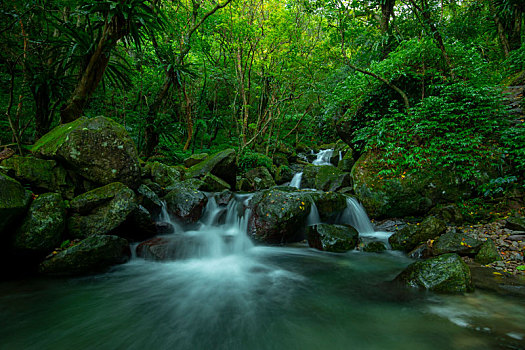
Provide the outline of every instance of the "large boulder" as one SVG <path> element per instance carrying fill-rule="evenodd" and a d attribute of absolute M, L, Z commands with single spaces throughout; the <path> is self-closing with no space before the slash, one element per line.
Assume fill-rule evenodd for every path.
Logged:
<path fill-rule="evenodd" d="M 236 182 L 237 168 L 235 150 L 233 149 L 227 149 L 213 155 L 188 169 L 186 174 L 186 178 L 193 177 L 199 177 L 205 176 L 208 172 L 222 179 L 228 183 L 232 189 L 236 189 Z"/>
<path fill-rule="evenodd" d="M 460 232 L 455 231 L 451 231 L 441 235 L 433 244 L 432 249 L 434 255 L 439 255 L 447 253 L 456 253 L 460 255 L 470 255 L 474 256 L 479 252 L 482 242 L 478 240 Z"/>
<path fill-rule="evenodd" d="M 194 188 L 186 186 L 182 183 L 177 188 L 170 191 L 164 198 L 167 205 L 167 209 L 170 215 L 185 224 L 194 223 L 199 220 L 208 201 L 207 196 L 202 192 Z"/>
<path fill-rule="evenodd" d="M 143 175 L 151 179 L 162 187 L 166 188 L 175 184 L 183 180 L 184 174 L 182 170 L 178 167 L 169 166 L 159 162 L 147 162 L 143 168 Z"/>
<path fill-rule="evenodd" d="M 309 246 L 316 249 L 324 251 L 341 253 L 356 248 L 358 241 L 358 233 L 356 229 L 349 225 L 318 224 L 318 225 L 309 226 L 306 231 Z"/>
<path fill-rule="evenodd" d="M 203 190 L 210 192 L 220 192 L 224 190 L 230 190 L 231 186 L 223 180 L 216 176 L 210 173 L 205 175 L 202 179 L 204 183 L 203 187 L 202 185 Z M 197 179 L 193 179 L 191 180 L 195 180 Z"/>
<path fill-rule="evenodd" d="M 443 221 L 432 216 L 428 217 L 422 222 L 415 225 L 408 225 L 394 233 L 393 235 L 389 237 L 389 242 L 393 250 L 401 250 L 407 252 L 409 252 L 415 248 L 421 243 L 423 243 L 430 239 L 440 236 L 446 232 L 446 225 Z"/>
<path fill-rule="evenodd" d="M 474 291 L 470 269 L 457 254 L 450 253 L 442 255 L 422 261 L 415 262 L 407 267 L 401 274 L 397 276 L 395 280 L 408 286 L 443 293 L 461 293 Z"/>
<path fill-rule="evenodd" d="M 14 233 L 15 229 L 14 223 L 24 214 L 31 201 L 31 192 L 27 191 L 22 185 L 15 180 L 1 173 L 0 174 L 0 235 L 5 231 L 9 231 Z"/>
<path fill-rule="evenodd" d="M 250 170 L 246 172 L 245 177 L 248 181 L 250 185 L 251 189 L 258 191 L 263 189 L 267 189 L 276 186 L 276 184 L 272 176 L 267 168 L 262 166 Z"/>
<path fill-rule="evenodd" d="M 312 191 L 313 192 L 308 192 L 310 196 L 315 204 L 319 214 L 320 220 L 327 223 L 332 223 L 336 221 L 344 211 L 347 207 L 347 201 L 348 197 L 340 193 L 334 192 Z"/>
<path fill-rule="evenodd" d="M 355 163 L 354 156 L 354 152 L 350 149 L 348 149 L 344 154 L 341 159 L 338 160 L 337 167 L 340 170 L 344 172 L 351 172 L 352 169 Z"/>
<path fill-rule="evenodd" d="M 128 261 L 131 255 L 128 242 L 124 239 L 116 236 L 106 235 L 89 237 L 83 240 L 79 243 L 71 247 L 50 256 L 50 258 L 42 262 L 39 267 L 40 272 L 44 274 L 57 275 L 83 275 L 101 272 L 114 265 L 124 263 Z"/>
<path fill-rule="evenodd" d="M 202 153 L 198 154 L 193 154 L 187 158 L 183 161 L 184 166 L 188 168 L 200 163 L 209 157 L 210 156 L 206 153 Z"/>
<path fill-rule="evenodd" d="M 56 193 L 47 193 L 41 195 L 33 201 L 26 216 L 25 217 L 21 226 L 16 232 L 14 239 L 14 248 L 19 251 L 30 254 L 39 255 L 48 253 L 61 242 L 66 225 L 66 209 L 65 204 L 61 196 Z"/>
<path fill-rule="evenodd" d="M 346 173 L 333 166 L 327 165 L 323 165 L 319 166 L 315 165 L 307 165 L 304 169 L 302 179 L 301 188 L 312 188 L 324 191 L 336 191 L 342 188 L 351 186 L 352 184 L 350 173 Z"/>
<path fill-rule="evenodd" d="M 94 235 L 104 235 L 113 233 L 120 227 L 137 208 L 137 203 L 135 193 L 123 184 L 117 182 L 92 190 L 74 198 L 70 203 L 70 207 L 74 213 L 68 220 L 68 229 L 71 236 L 75 238 L 83 238 Z"/>
<path fill-rule="evenodd" d="M 8 174 L 20 182 L 31 186 L 32 190 L 38 193 L 53 192 L 58 192 L 68 199 L 74 197 L 74 187 L 71 183 L 71 181 L 65 168 L 61 167 L 55 160 L 48 160 L 31 157 L 14 156 L 5 160 L 1 163 L 3 167 L 7 168 Z"/>
<path fill-rule="evenodd" d="M 162 210 L 163 204 L 159 197 L 151 188 L 144 184 L 143 184 L 137 189 L 138 200 L 141 205 L 146 209 L 147 209 L 150 214 L 155 217 L 159 216 Z"/>
<path fill-rule="evenodd" d="M 275 188 L 256 193 L 252 198 L 249 205 L 253 212 L 248 221 L 248 233 L 251 238 L 257 241 L 272 244 L 277 244 L 295 242 L 301 241 L 304 237 L 304 229 L 311 206 L 311 197 L 306 193 L 290 188 Z"/>
<path fill-rule="evenodd" d="M 453 172 L 437 175 L 430 171 L 421 170 L 414 173 L 404 173 L 397 176 L 385 177 L 378 175 L 378 156 L 373 153 L 367 153 L 360 157 L 352 169 L 352 174 L 354 190 L 358 198 L 363 204 L 371 218 L 380 219 L 386 218 L 424 215 L 435 205 L 439 203 L 455 202 L 461 198 L 467 198 L 474 193 L 475 187 L 468 184 Z"/>
<path fill-rule="evenodd" d="M 137 151 L 133 142 L 123 127 L 110 119 L 103 117 L 90 118 L 82 117 L 70 123 L 60 125 L 39 139 L 32 149 L 34 154 L 43 158 L 59 159 L 81 176 L 86 179 L 100 185 L 104 185 L 114 182 L 121 182 L 134 189 L 140 185 L 141 175 Z"/>

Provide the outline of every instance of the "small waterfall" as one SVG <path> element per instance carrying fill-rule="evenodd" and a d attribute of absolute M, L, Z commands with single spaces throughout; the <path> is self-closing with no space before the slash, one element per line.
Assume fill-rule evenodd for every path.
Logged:
<path fill-rule="evenodd" d="M 343 157 L 342 156 L 342 151 L 339 151 L 339 161 L 342 161 Z"/>
<path fill-rule="evenodd" d="M 351 197 L 347 197 L 347 206 L 339 218 L 338 222 L 346 224 L 350 224 L 351 226 L 355 227 L 358 232 L 363 235 L 372 234 L 375 232 L 373 227 L 367 215 L 365 210 L 361 204 L 355 199 Z"/>
<path fill-rule="evenodd" d="M 329 149 L 325 150 L 321 150 L 317 155 L 317 159 L 313 161 L 313 163 L 311 164 L 318 165 L 332 165 L 330 162 L 330 158 L 332 157 L 334 150 L 332 149 Z"/>
<path fill-rule="evenodd" d="M 300 188 L 303 172 L 299 172 L 301 173 L 296 173 L 293 177 L 290 183 L 290 185 L 291 187 Z"/>
<path fill-rule="evenodd" d="M 321 223 L 321 221 L 319 213 L 317 208 L 314 202 L 312 200 L 310 212 L 307 218 L 307 226 L 316 225 L 320 223 Z"/>
<path fill-rule="evenodd" d="M 161 201 L 162 206 L 161 207 L 161 212 L 158 219 L 159 222 L 164 222 L 171 223 L 171 219 L 167 209 L 167 205 L 165 201 Z"/>

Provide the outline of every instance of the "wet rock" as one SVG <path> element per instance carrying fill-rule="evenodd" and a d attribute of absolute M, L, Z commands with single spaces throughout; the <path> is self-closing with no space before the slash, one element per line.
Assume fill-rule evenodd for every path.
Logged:
<path fill-rule="evenodd" d="M 307 227 L 306 233 L 309 246 L 318 250 L 341 253 L 355 248 L 358 242 L 358 233 L 356 229 L 349 225 L 341 225 L 319 224 Z"/>
<path fill-rule="evenodd" d="M 132 140 L 122 126 L 110 119 L 103 117 L 90 118 L 82 117 L 70 123 L 60 125 L 39 139 L 32 148 L 32 152 L 42 158 L 55 159 L 65 163 L 78 174 L 88 180 L 101 185 L 117 182 L 121 182 L 134 189 L 139 187 L 141 180 L 141 171 L 137 151 Z"/>
<path fill-rule="evenodd" d="M 314 165 L 308 165 L 304 168 L 301 187 L 304 188 L 311 188 L 326 191 L 336 191 L 342 188 L 352 186 L 351 174 L 343 172 L 337 168 L 329 165 L 324 165 L 320 166 Z"/>
<path fill-rule="evenodd" d="M 525 231 L 525 218 L 521 217 L 511 217 L 507 219 L 505 227 L 508 229 L 515 231 Z"/>
<path fill-rule="evenodd" d="M 293 170 L 288 166 L 286 165 L 282 165 L 277 168 L 275 176 L 275 182 L 280 185 L 291 181 L 294 175 L 294 174 Z"/>
<path fill-rule="evenodd" d="M 510 295 L 525 298 L 525 281 L 521 278 L 507 274 L 498 272 L 498 269 L 483 267 L 477 264 L 471 263 L 469 265 L 472 275 L 472 279 L 476 289 L 484 290 L 494 292 L 504 296 L 508 296 Z"/>
<path fill-rule="evenodd" d="M 68 230 L 71 236 L 75 238 L 83 238 L 94 235 L 105 235 L 116 231 L 119 226 L 123 224 L 138 206 L 134 192 L 130 189 L 121 183 L 113 183 L 85 193 L 73 199 L 70 203 L 71 209 L 77 213 L 73 215 L 68 219 Z"/>
<path fill-rule="evenodd" d="M 234 194 L 233 192 L 228 190 L 225 190 L 223 191 L 214 195 L 217 204 L 225 206 L 229 204 L 230 201 L 234 198 Z"/>
<path fill-rule="evenodd" d="M 185 159 L 184 159 L 183 163 L 185 167 L 189 168 L 195 165 L 200 163 L 208 158 L 210 156 L 206 153 L 201 153 L 199 154 L 193 154 L 189 157 Z"/>
<path fill-rule="evenodd" d="M 182 185 L 180 187 L 169 192 L 164 198 L 166 202 L 168 211 L 171 216 L 186 224 L 190 223 L 194 223 L 198 221 L 202 215 L 205 206 L 208 201 L 207 196 L 202 192 L 193 188 Z"/>
<path fill-rule="evenodd" d="M 32 190 L 38 193 L 53 192 L 60 192 L 65 198 L 73 198 L 75 189 L 72 183 L 72 179 L 68 176 L 67 171 L 54 160 L 46 160 L 33 157 L 27 157 L 15 156 L 5 160 L 1 163 L 6 169 L 8 174 L 20 182 L 31 186 Z"/>
<path fill-rule="evenodd" d="M 374 241 L 366 244 L 363 248 L 364 253 L 365 252 L 378 253 L 388 250 L 383 242 L 375 241 Z"/>
<path fill-rule="evenodd" d="M 144 171 L 146 176 L 151 178 L 153 182 L 158 183 L 161 187 L 166 188 L 175 184 L 183 180 L 184 174 L 180 169 L 175 167 L 169 166 L 159 162 L 147 162 L 144 167 Z"/>
<path fill-rule="evenodd" d="M 354 155 L 352 150 L 348 149 L 345 153 L 342 159 L 338 161 L 337 165 L 338 169 L 344 172 L 351 172 L 352 169 L 355 163 L 353 156 Z"/>
<path fill-rule="evenodd" d="M 31 193 L 25 189 L 22 185 L 15 180 L 1 173 L 0 174 L 0 234 L 5 232 L 14 233 L 16 227 L 15 223 L 20 219 L 27 209 L 31 201 Z"/>
<path fill-rule="evenodd" d="M 145 208 L 143 206 L 139 205 L 129 216 L 122 227 L 119 231 L 119 235 L 131 241 L 141 241 L 145 239 L 151 238 L 157 234 L 157 227 L 155 222 L 153 221 L 152 216 L 149 211 Z"/>
<path fill-rule="evenodd" d="M 461 259 L 457 254 L 452 253 L 443 255 L 425 260 L 416 262 L 408 266 L 401 274 L 397 276 L 395 280 L 408 286 L 443 293 L 461 293 L 474 291 L 470 269 Z"/>
<path fill-rule="evenodd" d="M 203 186 L 202 190 L 210 192 L 219 192 L 225 190 L 230 190 L 231 186 L 223 180 L 216 176 L 210 173 L 211 174 L 206 174 L 202 179 L 202 180 L 205 184 L 205 186 Z"/>
<path fill-rule="evenodd" d="M 156 228 L 157 234 L 162 235 L 174 233 L 174 229 L 175 230 L 172 224 L 168 222 L 155 222 L 155 226 Z"/>
<path fill-rule="evenodd" d="M 192 177 L 196 177 L 198 178 L 210 173 L 226 181 L 232 188 L 236 188 L 236 181 L 237 167 L 235 153 L 235 149 L 228 149 L 223 151 L 222 151 L 215 154 L 188 169 L 186 175 L 187 178 Z"/>
<path fill-rule="evenodd" d="M 330 192 L 317 191 L 313 192 L 306 192 L 309 193 L 317 208 L 321 221 L 327 223 L 333 223 L 343 212 L 347 207 L 347 196 L 337 192 Z"/>
<path fill-rule="evenodd" d="M 375 227 L 377 231 L 389 232 L 393 232 L 401 229 L 408 225 L 407 224 L 406 222 L 401 220 L 393 220 L 387 219 L 389 220 L 384 220 L 379 222 L 375 222 Z"/>
<path fill-rule="evenodd" d="M 131 255 L 128 242 L 124 239 L 116 236 L 104 235 L 99 235 L 86 238 L 79 243 L 65 250 L 59 252 L 41 263 L 39 269 L 41 273 L 53 275 L 83 275 L 101 272 L 114 265 L 124 263 L 128 261 Z"/>
<path fill-rule="evenodd" d="M 41 195 L 33 201 L 26 216 L 23 220 L 23 223 L 16 232 L 14 239 L 14 248 L 22 253 L 40 256 L 50 252 L 53 248 L 60 244 L 66 225 L 66 209 L 65 204 L 60 194 L 54 193 L 47 193 Z"/>
<path fill-rule="evenodd" d="M 276 186 L 276 184 L 272 176 L 266 167 L 256 167 L 258 168 L 250 169 L 247 173 L 246 171 L 245 177 L 248 181 L 250 185 L 251 189 L 258 191 L 261 190 L 270 188 Z"/>
<path fill-rule="evenodd" d="M 443 219 L 445 222 L 458 225 L 463 223 L 464 219 L 459 209 L 456 205 L 452 204 L 453 205 L 449 205 L 439 208 L 434 208 L 436 209 L 431 212 L 436 214 L 435 215 Z"/>
<path fill-rule="evenodd" d="M 475 257 L 475 261 L 479 263 L 484 265 L 489 264 L 495 261 L 501 260 L 497 247 L 491 239 L 486 240 L 488 241 L 483 242 L 479 250 L 479 251 Z"/>
<path fill-rule="evenodd" d="M 433 251 L 435 255 L 445 254 L 446 253 L 456 253 L 460 255 L 474 255 L 478 253 L 482 244 L 482 242 L 467 235 L 459 232 L 452 231 L 446 233 L 442 235 L 434 242 L 433 247 Z"/>
<path fill-rule="evenodd" d="M 157 194 L 146 185 L 144 184 L 139 187 L 137 191 L 138 197 L 138 202 L 148 210 L 152 216 L 157 217 L 161 213 L 162 207 L 162 202 Z"/>
<path fill-rule="evenodd" d="M 446 232 L 446 226 L 443 221 L 432 216 L 428 217 L 421 223 L 416 225 L 409 225 L 399 230 L 389 237 L 389 242 L 394 250 L 401 250 L 407 252 L 411 251 L 421 243 L 425 242 L 430 239 L 432 239 L 441 235 Z"/>
<path fill-rule="evenodd" d="M 416 259 L 425 259 L 429 258 L 433 256 L 433 252 L 431 247 L 428 244 L 424 243 L 418 246 L 411 251 L 407 254 L 409 258 Z"/>
<path fill-rule="evenodd" d="M 252 210 L 252 214 L 248 222 L 248 233 L 251 238 L 257 241 L 273 244 L 288 243 L 297 242 L 302 240 L 304 236 L 304 229 L 311 205 L 311 197 L 306 193 L 289 188 L 275 188 L 256 193 L 252 198 L 249 205 Z"/>

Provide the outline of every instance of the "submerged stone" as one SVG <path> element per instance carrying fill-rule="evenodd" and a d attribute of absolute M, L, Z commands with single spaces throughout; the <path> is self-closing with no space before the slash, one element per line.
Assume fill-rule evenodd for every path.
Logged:
<path fill-rule="evenodd" d="M 318 225 L 308 226 L 306 232 L 309 246 L 318 250 L 341 253 L 356 248 L 358 241 L 358 233 L 356 229 L 349 225 L 341 225 L 319 224 Z"/>
<path fill-rule="evenodd" d="M 375 241 L 367 243 L 363 248 L 363 251 L 366 252 L 378 253 L 381 252 L 388 250 L 383 242 Z"/>
<path fill-rule="evenodd" d="M 461 259 L 457 254 L 452 253 L 443 255 L 425 260 L 416 262 L 408 266 L 401 274 L 397 276 L 395 280 L 408 286 L 443 293 L 461 293 L 474 291 L 474 286 L 472 282 L 471 273 L 469 268 Z"/>
<path fill-rule="evenodd" d="M 106 235 L 89 237 L 83 240 L 78 244 L 57 253 L 41 263 L 39 269 L 41 273 L 55 275 L 82 275 L 102 272 L 106 269 L 114 265 L 124 263 L 128 261 L 131 255 L 128 242 L 124 239 L 116 236 Z"/>

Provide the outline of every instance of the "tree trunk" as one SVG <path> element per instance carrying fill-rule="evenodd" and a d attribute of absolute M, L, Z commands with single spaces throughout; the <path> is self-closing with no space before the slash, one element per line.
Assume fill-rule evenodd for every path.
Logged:
<path fill-rule="evenodd" d="M 384 0 L 381 4 L 381 10 L 382 16 L 381 14 L 380 28 L 382 33 L 384 34 L 388 32 L 389 28 L 389 23 L 391 16 L 392 18 L 395 2 L 395 0 Z"/>
<path fill-rule="evenodd" d="M 496 8 L 494 2 L 494 0 L 490 0 L 489 3 L 490 10 L 493 17 L 502 49 L 506 58 L 508 57 L 510 52 L 510 48 L 509 43 L 505 34 L 505 29 L 500 17 L 498 16 Z"/>

